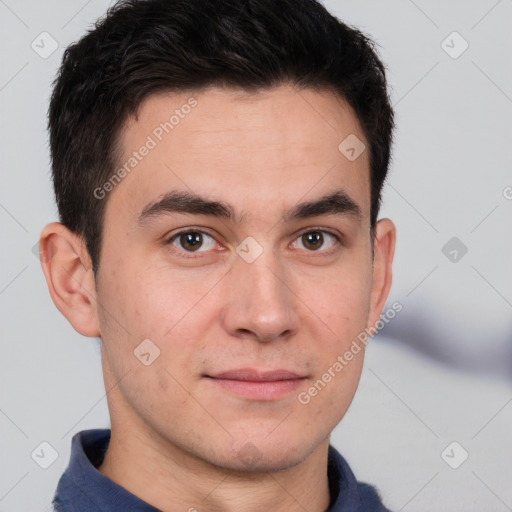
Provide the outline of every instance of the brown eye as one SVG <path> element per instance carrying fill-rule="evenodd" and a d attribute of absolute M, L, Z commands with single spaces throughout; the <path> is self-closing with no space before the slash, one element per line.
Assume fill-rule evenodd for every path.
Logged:
<path fill-rule="evenodd" d="M 301 244 L 308 252 L 329 252 L 330 249 L 339 243 L 339 237 L 331 233 L 324 230 L 311 230 L 301 234 L 294 243 L 296 244 L 300 240 Z M 326 243 L 328 247 L 325 247 Z"/>
<path fill-rule="evenodd" d="M 179 234 L 179 241 L 182 247 L 188 250 L 196 251 L 202 244 L 202 234 L 198 232 L 188 232 L 190 233 Z"/>
<path fill-rule="evenodd" d="M 209 235 L 201 231 L 193 230 L 183 231 L 172 236 L 167 243 L 171 245 L 175 248 L 184 252 L 204 252 L 214 248 L 216 244 L 215 240 Z"/>
<path fill-rule="evenodd" d="M 302 235 L 302 239 L 305 247 L 312 250 L 316 250 L 320 248 L 324 241 L 322 232 L 317 231 L 309 232 Z"/>

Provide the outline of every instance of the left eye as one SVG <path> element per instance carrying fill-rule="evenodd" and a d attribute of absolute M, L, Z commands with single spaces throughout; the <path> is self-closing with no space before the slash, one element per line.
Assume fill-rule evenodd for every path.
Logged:
<path fill-rule="evenodd" d="M 302 244 L 307 250 L 314 251 L 318 251 L 320 247 L 325 244 L 325 235 L 331 239 L 331 244 L 322 252 L 325 252 L 330 249 L 334 246 L 339 242 L 339 238 L 335 235 L 329 232 L 322 230 L 313 230 L 304 232 L 295 240 L 300 240 Z"/>

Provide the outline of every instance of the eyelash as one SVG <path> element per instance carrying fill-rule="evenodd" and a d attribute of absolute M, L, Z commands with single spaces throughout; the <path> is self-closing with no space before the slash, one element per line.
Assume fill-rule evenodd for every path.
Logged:
<path fill-rule="evenodd" d="M 189 258 L 192 259 L 201 257 L 201 254 L 209 251 L 199 251 L 196 256 L 195 252 L 178 249 L 171 245 L 178 237 L 184 234 L 195 233 L 206 235 L 214 240 L 216 239 L 207 232 L 199 228 L 192 227 L 186 229 L 176 233 L 166 240 L 166 245 L 172 246 L 173 252 L 180 253 L 181 257 Z M 334 238 L 336 242 L 334 246 L 326 251 L 319 250 L 318 253 L 325 256 L 329 255 L 338 250 L 343 239 L 337 234 L 319 227 L 318 228 L 312 227 L 314 228 L 308 228 L 298 233 L 294 241 L 306 234 L 319 232 L 324 234 L 326 233 Z M 306 251 L 313 253 L 317 253 L 317 251 Z"/>

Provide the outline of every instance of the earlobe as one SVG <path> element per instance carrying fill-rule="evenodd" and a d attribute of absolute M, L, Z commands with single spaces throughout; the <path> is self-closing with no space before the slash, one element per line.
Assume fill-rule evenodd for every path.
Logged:
<path fill-rule="evenodd" d="M 42 231 L 40 237 L 40 261 L 52 299 L 56 306 L 78 332 L 84 336 L 95 337 L 100 337 L 99 325 L 97 315 L 96 290 L 94 276 L 92 269 L 91 261 L 83 240 L 60 223 L 53 223 L 46 226 Z"/>
<path fill-rule="evenodd" d="M 374 325 L 378 320 L 386 302 L 392 283 L 392 265 L 394 254 L 396 238 L 396 229 L 394 224 L 391 220 L 386 218 L 379 221 L 376 226 L 374 245 L 374 253 L 373 276 L 371 299 L 371 304 L 368 327 Z"/>

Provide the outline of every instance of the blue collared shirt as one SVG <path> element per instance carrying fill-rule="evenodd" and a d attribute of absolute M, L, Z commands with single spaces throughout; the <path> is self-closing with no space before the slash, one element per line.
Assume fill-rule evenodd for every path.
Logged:
<path fill-rule="evenodd" d="M 159 512 L 157 509 L 143 501 L 106 477 L 96 469 L 102 463 L 110 438 L 110 429 L 94 429 L 80 432 L 73 437 L 70 461 L 67 468 L 59 480 L 53 503 L 56 512 Z M 330 445 L 328 459 L 328 473 L 331 502 L 328 512 L 390 512 L 382 504 L 375 489 L 367 484 L 357 482 L 345 459 Z"/>

